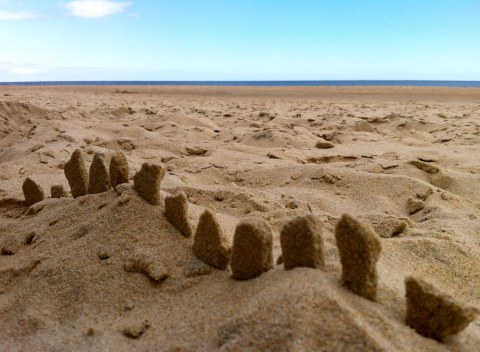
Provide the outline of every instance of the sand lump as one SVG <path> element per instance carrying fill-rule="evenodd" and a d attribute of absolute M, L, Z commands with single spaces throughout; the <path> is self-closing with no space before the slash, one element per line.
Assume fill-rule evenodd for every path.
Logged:
<path fill-rule="evenodd" d="M 191 147 L 186 147 L 186 153 L 187 151 L 188 155 L 197 156 L 201 156 L 205 154 L 209 150 L 201 146 L 193 146 Z"/>
<path fill-rule="evenodd" d="M 440 170 L 439 168 L 429 163 L 417 160 L 412 160 L 414 161 L 410 161 L 410 164 L 427 173 L 432 174 L 437 174 Z"/>
<path fill-rule="evenodd" d="M 63 185 L 52 185 L 51 188 L 51 197 L 54 198 L 67 198 L 69 194 L 68 193 L 68 192 L 64 187 Z"/>
<path fill-rule="evenodd" d="M 410 214 L 414 214 L 425 208 L 425 203 L 421 199 L 417 199 L 412 197 L 409 197 L 407 200 L 407 209 L 409 213 Z"/>
<path fill-rule="evenodd" d="M 395 216 L 390 215 L 376 214 L 369 214 L 361 217 L 362 221 L 364 219 L 370 223 L 373 229 L 380 237 L 385 238 L 389 238 L 399 236 L 406 232 L 409 226 L 409 219 L 405 218 L 399 218 Z"/>
<path fill-rule="evenodd" d="M 316 148 L 323 149 L 329 149 L 334 147 L 335 145 L 332 143 L 323 139 L 321 140 L 319 140 L 315 145 Z"/>
<path fill-rule="evenodd" d="M 137 272 L 142 273 L 146 275 L 151 279 L 158 282 L 165 280 L 169 277 L 169 270 L 154 254 L 147 251 L 141 251 L 137 250 L 130 255 L 125 262 L 124 267 L 125 271 L 130 272 Z"/>
<path fill-rule="evenodd" d="M 150 327 L 151 325 L 149 321 L 148 320 L 144 320 L 139 322 L 133 323 L 125 327 L 122 331 L 125 336 L 133 339 L 137 339 L 141 337 Z"/>

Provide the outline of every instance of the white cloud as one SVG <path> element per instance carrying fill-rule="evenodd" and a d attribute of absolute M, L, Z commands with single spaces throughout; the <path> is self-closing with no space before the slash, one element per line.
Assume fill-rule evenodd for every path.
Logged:
<path fill-rule="evenodd" d="M 0 20 L 19 20 L 36 19 L 43 18 L 45 17 L 41 14 L 37 12 L 33 11 L 22 11 L 16 12 L 0 10 Z"/>
<path fill-rule="evenodd" d="M 99 18 L 114 14 L 122 12 L 133 3 L 129 2 L 118 2 L 110 0 L 76 0 L 68 2 L 64 6 L 70 10 L 70 15 L 78 17 L 91 18 Z"/>
<path fill-rule="evenodd" d="M 10 69 L 9 68 L 10 73 L 22 75 L 31 75 L 48 72 L 48 69 L 43 68 L 25 67 L 15 67 Z"/>

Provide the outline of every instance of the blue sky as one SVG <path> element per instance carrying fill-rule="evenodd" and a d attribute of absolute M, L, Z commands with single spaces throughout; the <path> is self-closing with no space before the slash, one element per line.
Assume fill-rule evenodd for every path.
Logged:
<path fill-rule="evenodd" d="M 390 79 L 480 80 L 480 0 L 205 0 L 0 0 L 0 81 L 77 80 L 281 80 Z"/>

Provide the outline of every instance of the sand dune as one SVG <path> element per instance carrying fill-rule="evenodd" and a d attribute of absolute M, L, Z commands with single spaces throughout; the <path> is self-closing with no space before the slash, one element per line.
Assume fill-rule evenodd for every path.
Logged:
<path fill-rule="evenodd" d="M 479 145 L 480 141 L 480 90 L 475 88 L 343 87 L 262 88 L 258 87 L 129 87 L 0 87 L 0 350 L 17 351 L 133 351 L 476 351 L 480 342 L 480 317 L 444 344 L 422 336 L 406 325 L 405 278 L 410 275 L 422 277 L 465 304 L 480 306 L 480 177 Z M 145 162 L 163 165 L 167 172 L 161 184 L 162 199 L 181 190 L 187 195 L 190 221 L 195 228 L 204 209 L 213 209 L 230 245 L 238 222 L 249 215 L 265 219 L 273 230 L 273 261 L 281 255 L 280 230 L 293 217 L 315 213 L 323 227 L 325 269 L 301 268 L 286 271 L 281 264 L 250 281 L 233 281 L 230 270 L 218 270 L 199 262 L 192 249 L 193 239 L 184 236 L 164 216 L 164 202 L 154 207 L 134 192 L 132 178 Z M 77 147 L 84 151 L 88 168 L 96 152 L 104 153 L 108 162 L 117 149 L 124 153 L 130 166 L 131 183 L 101 193 L 72 198 L 48 198 L 27 208 L 21 186 L 28 176 L 40 185 L 48 196 L 54 184 L 71 190 L 64 174 L 65 164 Z M 381 237 L 382 250 L 377 267 L 379 280 L 376 302 L 365 299 L 342 287 L 340 260 L 334 233 L 337 220 L 346 212 L 371 225 Z M 137 260 L 149 261 L 155 274 L 130 270 Z"/>

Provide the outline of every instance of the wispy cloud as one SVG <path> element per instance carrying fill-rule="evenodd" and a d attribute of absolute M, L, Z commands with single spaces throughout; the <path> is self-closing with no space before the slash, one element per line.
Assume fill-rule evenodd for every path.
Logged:
<path fill-rule="evenodd" d="M 41 73 L 45 73 L 49 71 L 47 68 L 24 67 L 23 67 L 15 67 L 9 69 L 10 73 L 14 74 L 25 75 L 33 75 Z"/>
<path fill-rule="evenodd" d="M 70 10 L 70 15 L 78 17 L 91 18 L 99 18 L 119 13 L 124 12 L 126 8 L 133 4 L 130 2 L 119 2 L 111 0 L 77 0 L 68 2 L 64 6 Z"/>
<path fill-rule="evenodd" d="M 35 11 L 16 11 L 18 12 L 0 10 L 0 20 L 21 20 L 36 19 L 45 18 L 45 15 Z"/>
<path fill-rule="evenodd" d="M 34 77 L 40 75 L 47 74 L 55 68 L 48 67 L 48 66 L 25 63 L 0 62 L 0 82 L 10 77 Z"/>

